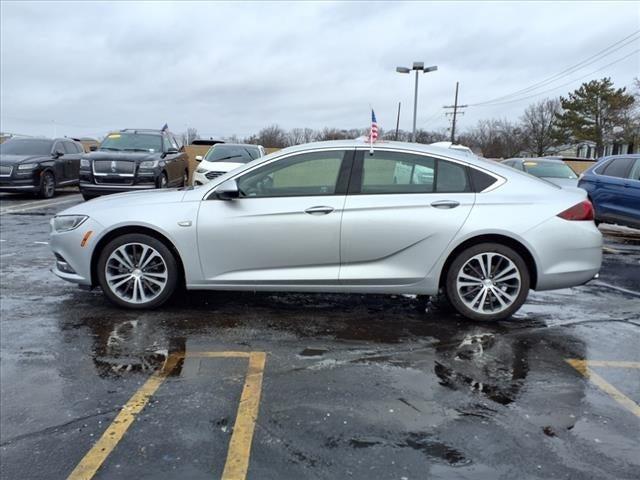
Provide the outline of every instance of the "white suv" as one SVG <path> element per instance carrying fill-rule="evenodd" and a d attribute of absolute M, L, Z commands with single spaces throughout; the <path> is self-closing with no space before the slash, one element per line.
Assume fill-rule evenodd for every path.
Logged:
<path fill-rule="evenodd" d="M 196 156 L 196 160 L 200 163 L 193 175 L 192 182 L 194 186 L 206 184 L 217 177 L 222 175 L 256 159 L 265 155 L 265 151 L 263 147 L 259 145 L 247 144 L 238 144 L 220 143 L 211 147 L 204 157 Z"/>

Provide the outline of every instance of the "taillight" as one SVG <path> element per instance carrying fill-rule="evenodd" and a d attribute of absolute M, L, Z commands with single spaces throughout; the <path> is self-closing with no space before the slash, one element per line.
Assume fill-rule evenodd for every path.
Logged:
<path fill-rule="evenodd" d="M 585 200 L 558 214 L 557 216 L 566 220 L 573 221 L 586 221 L 594 219 L 594 212 L 592 204 L 589 200 Z"/>

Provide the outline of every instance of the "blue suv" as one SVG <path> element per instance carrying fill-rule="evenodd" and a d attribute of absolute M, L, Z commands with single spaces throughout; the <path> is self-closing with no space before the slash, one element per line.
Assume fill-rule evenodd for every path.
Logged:
<path fill-rule="evenodd" d="M 582 174 L 579 181 L 578 186 L 588 192 L 588 196 L 594 206 L 596 222 L 614 223 L 636 228 L 640 228 L 640 154 L 620 155 L 604 157 Z"/>

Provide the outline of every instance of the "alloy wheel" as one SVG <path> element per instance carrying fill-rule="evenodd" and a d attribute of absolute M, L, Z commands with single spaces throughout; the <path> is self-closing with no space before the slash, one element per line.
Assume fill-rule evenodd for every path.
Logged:
<path fill-rule="evenodd" d="M 105 276 L 108 286 L 112 293 L 125 302 L 137 304 L 146 303 L 158 297 L 164 290 L 168 281 L 168 271 L 166 262 L 157 250 L 147 245 L 140 243 L 128 243 L 118 247 L 109 255 L 105 267 Z"/>
<path fill-rule="evenodd" d="M 483 252 L 472 257 L 464 263 L 458 272 L 456 282 L 456 289 L 460 298 L 466 306 L 475 312 L 482 314 L 492 314 L 501 312 L 509 308 L 516 300 L 521 290 L 522 280 L 520 272 L 515 263 L 506 256 L 495 252 Z"/>

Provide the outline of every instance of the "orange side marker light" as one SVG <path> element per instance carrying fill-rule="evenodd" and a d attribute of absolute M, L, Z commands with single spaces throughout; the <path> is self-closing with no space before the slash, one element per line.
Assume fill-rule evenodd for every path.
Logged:
<path fill-rule="evenodd" d="M 81 242 L 81 247 L 85 247 L 93 232 L 91 231 L 87 231 L 84 236 Z"/>

